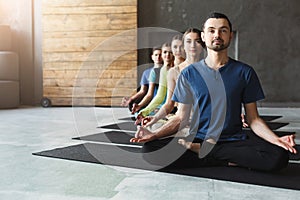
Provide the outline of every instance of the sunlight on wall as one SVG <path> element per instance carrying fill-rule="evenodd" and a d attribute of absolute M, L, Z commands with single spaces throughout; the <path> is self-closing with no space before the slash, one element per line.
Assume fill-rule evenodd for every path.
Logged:
<path fill-rule="evenodd" d="M 24 7 L 22 6 L 21 5 L 28 2 L 28 0 L 25 2 L 24 0 L 20 1 L 16 0 L 4 1 L 6 0 L 0 0 L 0 23 L 3 24 L 9 24 L 9 25 L 13 24 L 18 20 L 16 19 L 20 19 L 22 10 L 24 11 Z"/>

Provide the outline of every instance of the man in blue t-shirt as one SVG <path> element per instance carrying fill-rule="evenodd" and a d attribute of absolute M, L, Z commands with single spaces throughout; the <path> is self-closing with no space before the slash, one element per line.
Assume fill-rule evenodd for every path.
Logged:
<path fill-rule="evenodd" d="M 139 127 L 135 137 L 130 140 L 134 142 L 146 142 L 143 146 L 144 159 L 150 163 L 162 167 L 195 167 L 213 165 L 237 166 L 264 171 L 280 170 L 288 164 L 288 152 L 296 153 L 294 135 L 279 137 L 271 131 L 258 114 L 256 102 L 264 98 L 264 94 L 257 76 L 252 67 L 228 57 L 228 49 L 232 36 L 232 26 L 226 15 L 219 13 L 212 13 L 204 23 L 201 38 L 206 43 L 207 57 L 199 62 L 191 65 L 182 71 L 177 83 L 172 100 L 178 102 L 180 106 L 175 116 L 163 126 L 152 132 L 143 127 Z M 189 124 L 190 126 L 189 136 L 182 139 L 166 138 Z M 253 132 L 247 134 L 242 129 L 242 122 L 240 116 L 243 104 L 246 113 L 247 121 Z M 190 121 L 190 113 L 192 109 L 193 113 Z"/>
<path fill-rule="evenodd" d="M 121 104 L 121 106 L 128 106 L 130 111 L 132 111 L 133 106 L 135 103 L 139 103 L 144 97 L 145 95 L 149 93 L 149 89 L 152 90 L 154 90 L 154 95 L 152 96 L 155 96 L 158 85 L 158 84 L 154 86 L 154 89 L 152 89 L 150 84 L 154 83 L 153 82 L 153 72 L 154 74 L 156 69 L 160 69 L 162 64 L 161 52 L 161 48 L 159 47 L 155 47 L 152 49 L 151 58 L 154 64 L 154 66 L 147 69 L 143 72 L 140 83 L 140 86 L 137 93 L 136 93 L 130 97 L 123 97 Z"/>

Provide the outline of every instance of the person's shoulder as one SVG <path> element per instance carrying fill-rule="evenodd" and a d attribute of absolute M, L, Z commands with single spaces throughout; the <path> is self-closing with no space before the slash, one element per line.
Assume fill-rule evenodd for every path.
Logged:
<path fill-rule="evenodd" d="M 174 73 L 175 71 L 175 67 L 171 67 L 173 68 L 170 68 L 168 73 Z"/>
<path fill-rule="evenodd" d="M 179 71 L 179 66 L 177 65 L 169 69 L 169 73 L 175 73 Z"/>
<path fill-rule="evenodd" d="M 179 71 L 178 66 L 173 66 L 175 67 L 170 68 L 168 72 L 168 76 L 173 78 L 177 77 L 177 76 L 179 72 L 178 73 L 178 69 Z"/>
<path fill-rule="evenodd" d="M 166 72 L 168 70 L 167 65 L 166 67 L 165 65 L 161 67 L 160 71 L 162 72 Z"/>
<path fill-rule="evenodd" d="M 187 73 L 185 74 L 192 73 L 197 69 L 195 68 L 197 68 L 201 67 L 203 64 L 204 63 L 203 60 L 199 60 L 201 61 L 196 62 L 192 64 L 191 64 L 181 71 L 183 73 Z"/>
<path fill-rule="evenodd" d="M 154 67 L 152 67 L 154 66 L 150 67 L 144 70 L 144 73 L 150 73 L 151 71 Z"/>
<path fill-rule="evenodd" d="M 152 67 L 144 69 L 143 73 L 141 74 L 144 76 L 148 76 L 153 68 L 154 67 Z"/>
<path fill-rule="evenodd" d="M 235 70 L 236 69 L 237 69 L 245 71 L 253 70 L 253 67 L 246 63 L 241 61 L 230 58 L 231 65 L 233 65 Z"/>

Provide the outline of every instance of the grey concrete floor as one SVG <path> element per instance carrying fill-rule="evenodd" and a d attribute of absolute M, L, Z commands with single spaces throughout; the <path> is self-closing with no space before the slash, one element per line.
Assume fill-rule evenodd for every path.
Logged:
<path fill-rule="evenodd" d="M 121 200 L 138 200 L 149 199 L 153 200 L 182 199 L 188 200 L 201 199 L 205 200 L 244 199 L 278 199 L 293 200 L 300 199 L 300 191 L 267 187 L 201 178 L 192 177 L 116 167 L 112 167 L 100 165 L 35 156 L 31 153 L 80 143 L 70 138 L 95 133 L 97 126 L 117 122 L 119 118 L 128 116 L 127 109 L 119 108 L 73 108 L 69 107 L 65 108 L 58 107 L 54 108 L 24 107 L 18 109 L 0 110 L 0 180 L 0 199 L 7 200 L 80 200 L 106 199 Z M 260 114 L 277 115 L 282 115 L 283 117 L 274 121 L 289 122 L 291 123 L 280 130 L 295 131 L 300 137 L 300 108 L 259 108 Z"/>

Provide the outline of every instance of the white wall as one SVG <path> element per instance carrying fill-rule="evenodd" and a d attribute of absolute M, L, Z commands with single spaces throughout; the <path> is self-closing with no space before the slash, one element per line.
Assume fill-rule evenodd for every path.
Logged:
<path fill-rule="evenodd" d="M 10 25 L 12 32 L 12 51 L 16 52 L 19 56 L 20 76 L 20 100 L 21 104 L 26 105 L 32 105 L 36 104 L 40 100 L 42 92 L 42 76 L 41 53 L 41 36 L 38 32 L 38 26 L 41 27 L 39 21 L 41 18 L 38 20 L 33 20 L 34 13 L 33 15 L 34 8 L 36 12 L 35 16 L 38 16 L 41 11 L 40 1 L 36 0 L 36 4 L 33 0 L 0 0 L 0 24 L 5 24 Z M 34 51 L 34 45 L 37 48 Z M 37 6 L 33 6 L 34 3 Z M 35 23 L 37 27 L 34 26 Z M 36 31 L 37 33 L 33 32 Z"/>

